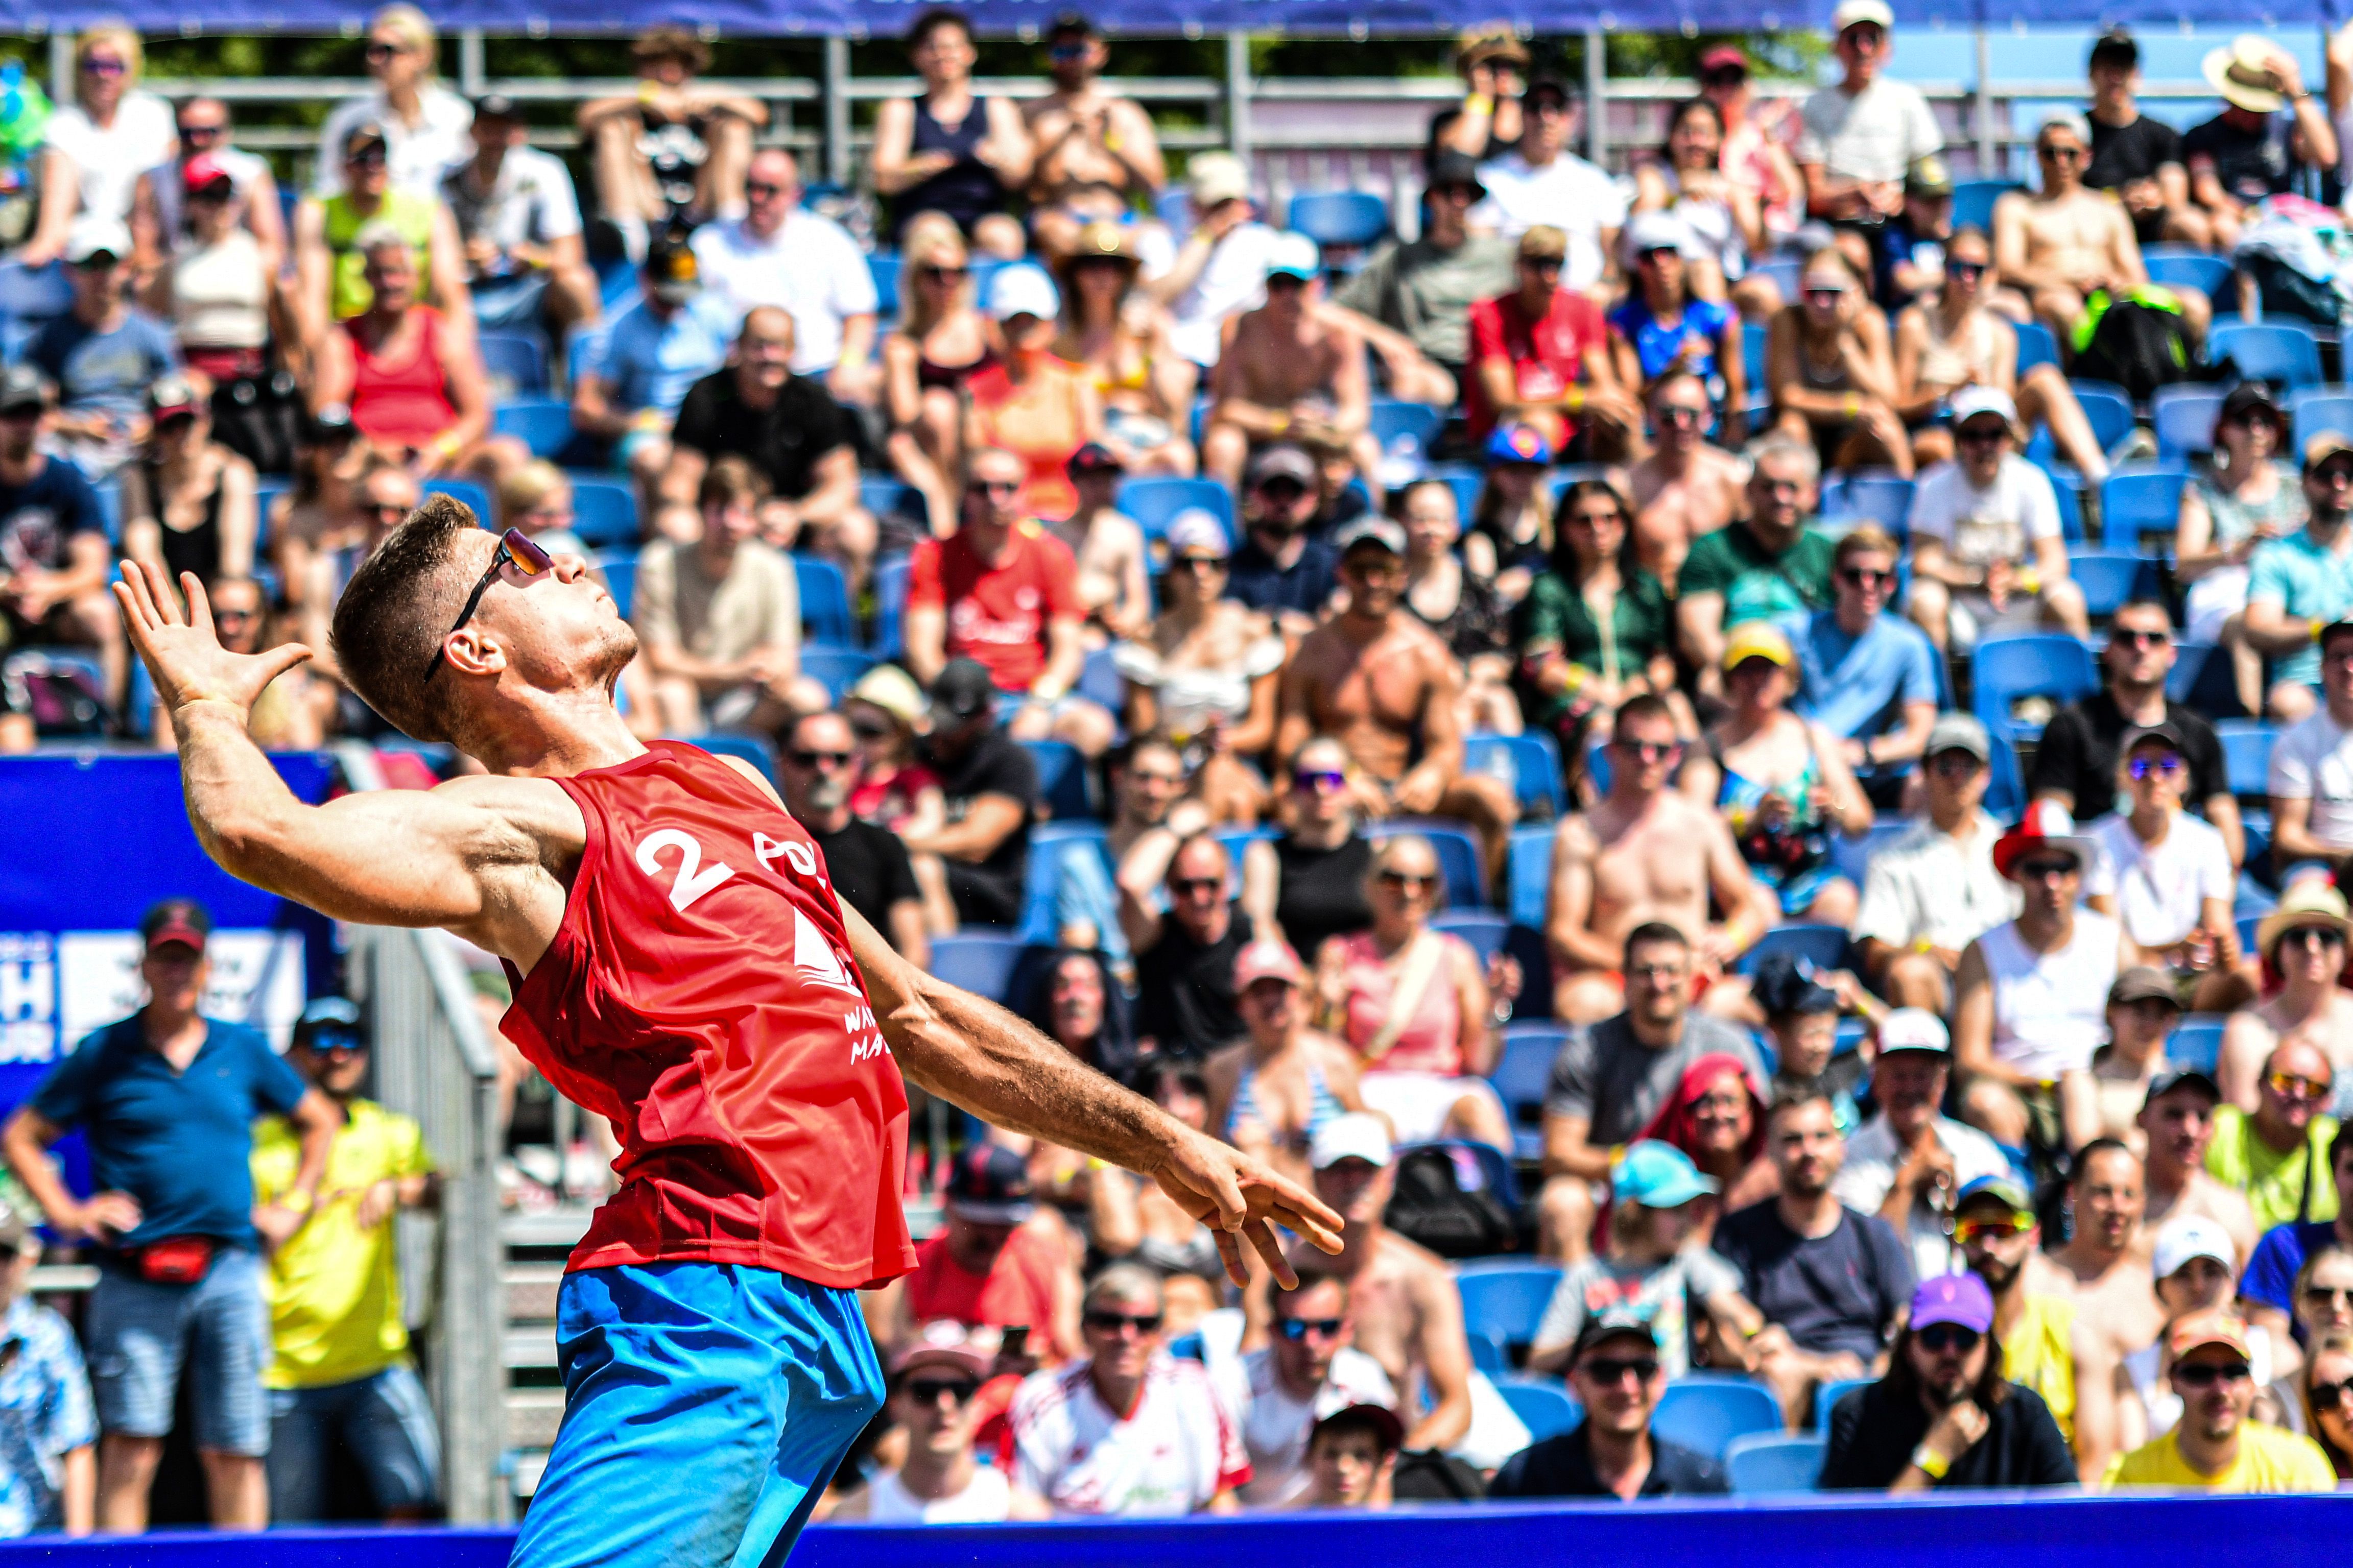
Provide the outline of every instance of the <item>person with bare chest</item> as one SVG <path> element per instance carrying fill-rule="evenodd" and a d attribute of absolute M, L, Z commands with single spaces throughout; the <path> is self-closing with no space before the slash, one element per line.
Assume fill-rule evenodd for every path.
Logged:
<path fill-rule="evenodd" d="M 1335 542 L 1341 553 L 1339 576 L 1348 594 L 1346 607 L 1306 636 L 1282 676 L 1276 752 L 1288 757 L 1315 734 L 1338 738 L 1365 775 L 1359 787 L 1368 815 L 1449 816 L 1467 821 L 1482 838 L 1491 876 L 1500 869 L 1517 806 L 1511 788 L 1488 775 L 1466 775 L 1455 700 L 1461 679 L 1446 647 L 1400 603 L 1405 582 L 1403 531 L 1393 522 L 1374 516 L 1343 529 Z"/>
<path fill-rule="evenodd" d="M 1313 239 L 1288 231 L 1276 237 L 1266 261 L 1265 303 L 1235 318 L 1208 384 L 1213 404 L 1205 423 L 1201 456 L 1203 473 L 1232 489 L 1238 486 L 1251 447 L 1282 439 L 1352 448 L 1363 471 L 1374 472 L 1380 454 L 1368 437 L 1369 387 L 1362 340 L 1353 329 L 1310 308 L 1320 290 L 1321 254 Z"/>
<path fill-rule="evenodd" d="M 1705 438 L 1714 413 L 1704 383 L 1689 370 L 1670 370 L 1652 385 L 1647 400 L 1656 443 L 1650 456 L 1627 469 L 1627 484 L 1636 513 L 1635 549 L 1641 563 L 1672 591 L 1682 563 L 1693 542 L 1728 524 L 1740 511 L 1747 465 Z"/>
<path fill-rule="evenodd" d="M 2082 178 L 2091 160 L 2091 126 L 2073 110 L 2053 110 L 2044 118 L 2034 145 L 2042 177 L 2040 193 L 2011 193 L 1999 199 L 1993 214 L 1994 260 L 2003 284 L 2023 294 L 2037 318 L 2065 342 L 2084 311 L 2086 297 L 2098 290 L 2120 299 L 2148 283 L 2131 216 L 2113 197 L 2086 188 Z M 2183 300 L 2193 336 L 2202 335 L 2204 301 Z"/>
<path fill-rule="evenodd" d="M 2164 1073 L 2151 1082 L 2137 1121 L 2146 1139 L 2144 1226 L 2153 1234 L 2172 1220 L 2194 1215 L 2215 1222 L 2231 1237 L 2235 1266 L 2246 1264 L 2257 1248 L 2258 1228 L 2246 1197 L 2207 1173 L 2204 1161 L 2214 1136 L 2214 1111 L 2221 1098 L 2213 1079 L 2193 1068 Z"/>
<path fill-rule="evenodd" d="M 2074 1236 L 2051 1257 L 2073 1279 L 2081 1321 L 2107 1333 L 2118 1356 L 2154 1343 L 2162 1325 L 2162 1314 L 2150 1288 L 2149 1262 L 2153 1234 L 2141 1223 L 2146 1210 L 2146 1184 L 2142 1162 L 2119 1142 L 2103 1138 L 2087 1144 L 2076 1156 L 2068 1184 Z"/>
<path fill-rule="evenodd" d="M 1150 115 L 1134 100 L 1102 89 L 1098 80 L 1109 57 L 1105 40 L 1083 16 L 1065 13 L 1047 34 L 1048 68 L 1055 85 L 1051 93 L 1023 105 L 1022 115 L 1034 151 L 1029 184 L 1032 236 L 1038 249 L 1050 258 L 1070 254 L 1085 222 L 1098 213 L 1065 210 L 1092 191 L 1105 190 L 1123 202 L 1134 195 L 1156 195 L 1167 181 L 1166 165 Z"/>

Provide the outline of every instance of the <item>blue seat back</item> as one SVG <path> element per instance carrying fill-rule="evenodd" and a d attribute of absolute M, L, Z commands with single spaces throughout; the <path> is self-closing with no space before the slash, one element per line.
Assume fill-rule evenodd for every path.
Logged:
<path fill-rule="evenodd" d="M 1039 795 L 1046 814 L 1056 818 L 1085 818 L 1100 816 L 1093 805 L 1088 769 L 1083 756 L 1068 742 L 1049 740 L 1021 742 L 1038 765 Z"/>
<path fill-rule="evenodd" d="M 797 552 L 792 558 L 797 578 L 804 643 L 822 643 L 842 647 L 854 647 L 857 641 L 856 624 L 850 607 L 846 581 L 839 566 L 828 559 Z"/>
<path fill-rule="evenodd" d="M 902 257 L 895 251 L 879 249 L 868 255 L 868 266 L 876 294 L 878 315 L 886 320 L 896 318 L 900 308 L 900 279 Z"/>
<path fill-rule="evenodd" d="M 2214 728 L 2222 746 L 2230 792 L 2235 795 L 2262 796 L 2267 793 L 2269 761 L 2280 731 L 2275 726 L 2261 721 L 2228 720 L 2216 722 Z"/>
<path fill-rule="evenodd" d="M 575 533 L 594 550 L 636 545 L 641 536 L 636 489 L 630 482 L 605 476 L 567 473 L 573 490 Z"/>
<path fill-rule="evenodd" d="M 846 693 L 867 671 L 880 662 L 876 656 L 864 650 L 821 643 L 805 643 L 799 651 L 800 672 L 823 685 L 837 707 Z"/>
<path fill-rule="evenodd" d="M 1514 1131 L 1516 1154 L 1522 1158 L 1541 1158 L 1543 1109 L 1554 1061 L 1571 1032 L 1566 1025 L 1514 1022 L 1505 1026 L 1502 1049 L 1489 1080 L 1503 1101 Z"/>
<path fill-rule="evenodd" d="M 508 331 L 485 331 L 479 334 L 478 342 L 485 372 L 496 393 L 500 389 L 512 389 L 512 393 L 537 396 L 549 392 L 548 356 L 544 342 L 535 334 Z"/>
<path fill-rule="evenodd" d="M 2337 389 L 2299 389 L 2291 399 L 2289 411 L 2293 426 L 2292 449 L 2299 448 L 2313 436 L 2328 430 L 2353 439 L 2353 395 Z"/>
<path fill-rule="evenodd" d="M 1977 179 L 1956 183 L 1951 219 L 1954 229 L 1973 226 L 1990 232 L 1994 205 L 2001 194 L 2023 188 L 2018 182 L 2005 179 Z"/>
<path fill-rule="evenodd" d="M 1913 826 L 1906 819 L 1878 821 L 1861 839 L 1835 834 L 1831 840 L 1831 862 L 1838 871 L 1861 889 L 1866 878 L 1870 858 Z"/>
<path fill-rule="evenodd" d="M 1767 954 L 1788 952 L 1823 971 L 1842 966 L 1849 934 L 1841 926 L 1793 922 L 1770 929 L 1736 962 L 1736 973 L 1750 974 Z"/>
<path fill-rule="evenodd" d="M 1431 844 L 1446 882 L 1449 906 L 1460 909 L 1485 908 L 1484 879 L 1478 842 L 1467 829 L 1454 822 L 1436 819 L 1399 817 L 1366 825 L 1364 836 L 1377 843 L 1401 833 L 1419 834 Z"/>
<path fill-rule="evenodd" d="M 1743 326 L 1743 360 L 1746 384 L 1751 389 L 1764 387 L 1767 382 L 1769 328 L 1762 322 L 1746 322 Z"/>
<path fill-rule="evenodd" d="M 2137 597 L 2161 597 L 2162 586 L 2158 560 L 2125 550 L 2077 548 L 2069 552 L 2070 572 L 2084 595 L 2090 616 L 2101 619 L 2113 615 L 2121 604 Z"/>
<path fill-rule="evenodd" d="M 1456 1281 L 1467 1326 L 1497 1333 L 1508 1345 L 1531 1343 L 1560 1279 L 1562 1270 L 1556 1265 L 1528 1260 L 1508 1259 L 1467 1263 L 1459 1269 Z"/>
<path fill-rule="evenodd" d="M 621 551 L 597 555 L 594 563 L 614 598 L 618 614 L 626 620 L 631 616 L 638 562 L 636 551 Z"/>
<path fill-rule="evenodd" d="M 926 507 L 921 493 L 913 486 L 892 478 L 868 476 L 860 480 L 860 505 L 878 519 L 894 516 L 924 523 L 928 532 Z"/>
<path fill-rule="evenodd" d="M 1651 1428 L 1653 1436 L 1719 1460 L 1733 1439 L 1756 1433 L 1778 1433 L 1784 1428 L 1780 1408 L 1773 1394 L 1763 1384 L 1717 1374 L 1699 1374 L 1670 1381 L 1654 1412 Z"/>
<path fill-rule="evenodd" d="M 692 738 L 691 742 L 715 756 L 732 757 L 753 763 L 774 785 L 778 778 L 776 757 L 774 748 L 762 737 L 735 732 L 715 731 Z"/>
<path fill-rule="evenodd" d="M 1384 454 L 1416 458 L 1426 453 L 1445 421 L 1445 411 L 1425 405 L 1391 399 L 1377 399 L 1371 404 L 1369 429 Z"/>
<path fill-rule="evenodd" d="M 1100 856 L 1108 830 L 1103 822 L 1059 820 L 1034 824 L 1030 829 L 1025 872 L 1023 915 L 1018 932 L 1022 942 L 1033 944 L 1054 943 L 1057 940 L 1054 917 L 1055 899 L 1066 857 L 1077 845 L 1092 845 Z"/>
<path fill-rule="evenodd" d="M 1815 1393 L 1813 1430 L 1820 1435 L 1828 1433 L 1831 1415 L 1839 1400 L 1852 1390 L 1868 1386 L 1875 1380 L 1868 1378 L 1827 1380 L 1818 1384 Z"/>
<path fill-rule="evenodd" d="M 932 939 L 930 973 L 944 982 L 990 1000 L 1005 1003 L 1024 946 L 1015 933 L 987 930 L 970 930 Z"/>
<path fill-rule="evenodd" d="M 2180 494 L 2189 478 L 2186 468 L 2135 467 L 2114 471 L 2102 485 L 2100 496 L 2104 539 L 2113 547 L 2138 547 L 2146 535 L 2162 534 L 2169 541 L 2177 527 Z"/>
<path fill-rule="evenodd" d="M 1556 818 L 1566 812 L 1567 797 L 1557 742 L 1548 733 L 1533 731 L 1513 735 L 1477 731 L 1464 736 L 1464 773 L 1485 773 L 1510 780 L 1524 818 Z"/>
<path fill-rule="evenodd" d="M 2241 379 L 2274 382 L 2295 388 L 2320 385 L 2323 376 L 2317 343 L 2311 334 L 2295 326 L 2272 322 L 2218 321 L 2210 332 L 2207 347 L 2208 363 L 2218 365 L 2227 360 L 2236 366 Z"/>
<path fill-rule="evenodd" d="M 2069 385 L 2092 428 L 2095 440 L 2104 451 L 2111 450 L 2131 435 L 2136 422 L 2132 401 L 2124 389 L 2107 382 L 2071 381 Z"/>
<path fill-rule="evenodd" d="M 1186 510 L 1198 509 L 1209 512 L 1226 526 L 1229 543 L 1239 545 L 1236 508 L 1232 493 L 1216 480 L 1162 477 L 1127 479 L 1118 489 L 1118 510 L 1136 521 L 1150 538 L 1162 538 L 1172 517 Z"/>
<path fill-rule="evenodd" d="M 2058 344 L 2055 337 L 2047 327 L 2039 322 L 2012 323 L 2017 341 L 2015 371 L 2021 374 L 2038 365 L 2058 363 Z"/>
<path fill-rule="evenodd" d="M 1894 474 L 1870 472 L 1852 474 L 1826 490 L 1823 502 L 1824 514 L 1870 519 L 1902 540 L 1907 536 L 1909 515 L 1915 487 L 1914 480 Z"/>
<path fill-rule="evenodd" d="M 435 478 L 425 480 L 420 487 L 421 495 L 445 494 L 468 507 L 473 513 L 479 525 L 486 529 L 496 528 L 495 514 L 491 495 L 481 485 L 469 480 Z"/>
<path fill-rule="evenodd" d="M 1433 930 L 1456 936 L 1467 943 L 1478 955 L 1482 963 L 1502 951 L 1510 922 L 1504 915 L 1492 910 L 1451 909 L 1439 911 L 1430 920 Z"/>
<path fill-rule="evenodd" d="M 2040 695 L 2062 704 L 2095 693 L 2100 684 L 2095 660 L 2088 646 L 2066 634 L 2031 634 L 1982 640 L 1972 652 L 1975 712 L 1979 721 L 2000 734 L 2023 734 L 2026 729 L 2012 718 L 2011 704 L 2021 697 Z"/>
<path fill-rule="evenodd" d="M 2214 426 L 2224 394 L 2208 385 L 2178 384 L 2158 388 L 2150 401 L 2152 426 L 2157 438 L 2159 460 L 2178 462 L 2189 457 L 2208 454 L 2212 451 Z"/>
<path fill-rule="evenodd" d="M 1514 1414 L 1528 1429 L 1532 1441 L 1540 1441 L 1572 1430 L 1583 1418 L 1583 1408 L 1567 1389 L 1547 1378 L 1496 1378 L 1495 1387 Z"/>
<path fill-rule="evenodd" d="M 2166 1043 L 2165 1052 L 2168 1062 L 2178 1068 L 2194 1069 L 2211 1075 L 2215 1071 L 2228 1016 L 2209 1014 L 2194 1014 L 2183 1018 Z"/>
<path fill-rule="evenodd" d="M 1821 1436 L 1757 1433 L 1735 1439 L 1725 1451 L 1725 1468 L 1733 1491 L 1736 1494 L 1809 1491 L 1815 1489 L 1823 1460 L 1827 1439 Z"/>
<path fill-rule="evenodd" d="M 545 396 L 519 396 L 501 403 L 493 413 L 493 431 L 521 439 L 536 458 L 553 459 L 571 443 L 575 434 L 567 403 Z"/>
<path fill-rule="evenodd" d="M 2228 258 L 2174 245 L 2153 245 L 2143 248 L 2143 261 L 2151 283 L 2170 289 L 2193 288 L 2209 296 L 2219 313 L 2237 303 L 2237 287 L 2232 263 Z"/>
<path fill-rule="evenodd" d="M 16 261 L 0 262 L 0 315 L 34 321 L 62 315 L 72 308 L 72 290 L 67 269 L 62 263 L 54 263 L 38 269 L 29 269 Z"/>
<path fill-rule="evenodd" d="M 911 559 L 902 553 L 881 559 L 874 565 L 872 581 L 877 608 L 877 621 L 874 649 L 885 658 L 897 658 L 902 650 L 902 620 L 911 581 Z"/>
<path fill-rule="evenodd" d="M 2052 483 L 2053 498 L 2060 520 L 2062 539 L 2068 544 L 2079 544 L 2085 539 L 2085 531 L 2081 500 L 2077 487 L 2080 477 L 2073 470 L 2062 468 L 2050 459 L 2032 459 Z M 1908 591 L 1908 577 L 1905 583 Z"/>
<path fill-rule="evenodd" d="M 1290 199 L 1286 219 L 1288 226 L 1314 239 L 1320 247 L 1366 247 L 1386 237 L 1391 225 L 1387 202 L 1372 193 L 1350 190 L 1300 192 Z"/>
<path fill-rule="evenodd" d="M 1545 923 L 1548 899 L 1555 827 L 1547 826 L 1514 828 L 1507 851 L 1508 910 L 1514 922 L 1541 931 Z"/>

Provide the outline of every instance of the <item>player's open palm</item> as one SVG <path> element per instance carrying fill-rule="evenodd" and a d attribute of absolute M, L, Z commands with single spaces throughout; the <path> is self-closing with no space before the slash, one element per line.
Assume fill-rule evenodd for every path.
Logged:
<path fill-rule="evenodd" d="M 159 569 L 148 563 L 125 560 L 121 581 L 112 585 L 131 642 L 151 672 L 159 700 L 169 711 L 197 700 L 220 700 L 248 710 L 274 678 L 311 657 L 311 649 L 298 643 L 284 644 L 253 655 L 236 654 L 220 646 L 205 591 L 195 575 L 184 573 L 181 583 L 188 603 L 185 616 Z"/>

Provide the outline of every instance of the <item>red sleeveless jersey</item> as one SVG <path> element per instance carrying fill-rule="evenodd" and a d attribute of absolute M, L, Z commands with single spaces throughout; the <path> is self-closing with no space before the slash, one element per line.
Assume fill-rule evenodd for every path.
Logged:
<path fill-rule="evenodd" d="M 878 1283 L 909 1271 L 915 1261 L 898 1194 L 907 1140 L 907 1099 L 850 957 L 843 920 L 819 850 L 798 824 L 740 773 L 696 747 L 656 741 L 643 757 L 555 781 L 579 805 L 586 823 L 586 843 L 556 937 L 529 975 L 519 979 L 501 1028 L 558 1090 L 612 1122 L 621 1146 L 618 1192 L 596 1212 L 569 1268 L 686 1260 L 756 1266 L 838 1289 Z"/>

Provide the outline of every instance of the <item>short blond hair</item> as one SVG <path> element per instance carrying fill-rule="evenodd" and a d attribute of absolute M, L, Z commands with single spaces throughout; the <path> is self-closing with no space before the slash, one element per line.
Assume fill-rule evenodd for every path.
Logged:
<path fill-rule="evenodd" d="M 552 496 L 568 490 L 571 484 L 558 467 L 545 460 L 533 460 L 510 472 L 500 483 L 496 492 L 501 526 L 512 525 L 517 516 L 534 510 Z"/>
<path fill-rule="evenodd" d="M 406 46 L 424 58 L 427 75 L 432 74 L 438 62 L 438 34 L 428 16 L 417 5 L 399 0 L 379 9 L 370 20 L 369 31 L 383 30 L 399 37 Z"/>
<path fill-rule="evenodd" d="M 74 46 L 74 60 L 76 68 L 75 93 L 78 100 L 81 98 L 81 68 L 91 52 L 101 46 L 111 45 L 122 55 L 126 68 L 124 84 L 126 91 L 139 82 L 143 71 L 143 45 L 140 35 L 125 22 L 111 20 L 94 24 L 78 35 Z"/>

